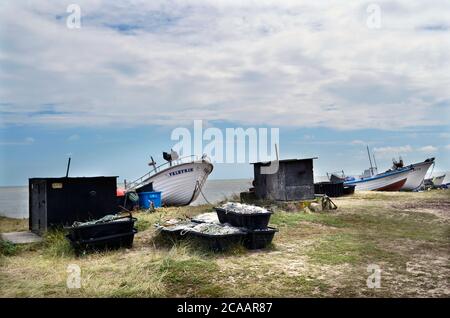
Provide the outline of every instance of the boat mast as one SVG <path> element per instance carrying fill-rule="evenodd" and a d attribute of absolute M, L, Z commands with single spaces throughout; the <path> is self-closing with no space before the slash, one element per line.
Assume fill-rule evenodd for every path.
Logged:
<path fill-rule="evenodd" d="M 375 168 L 377 171 L 377 165 L 375 157 L 375 154 L 372 154 L 374 162 Z"/>
<path fill-rule="evenodd" d="M 373 167 L 371 158 L 370 151 L 368 145 L 365 147 L 367 147 L 367 151 L 369 159 L 370 165 L 370 169 L 372 176 L 373 174 Z"/>

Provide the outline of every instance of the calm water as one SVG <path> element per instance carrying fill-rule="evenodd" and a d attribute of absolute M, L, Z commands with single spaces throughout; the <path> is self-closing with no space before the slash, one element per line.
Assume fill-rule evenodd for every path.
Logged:
<path fill-rule="evenodd" d="M 5 216 L 13 218 L 28 218 L 28 186 L 22 187 L 0 187 L 0 216 Z M 208 180 L 202 190 L 207 200 L 213 203 L 224 199 L 225 197 L 230 196 L 235 193 L 237 194 L 248 189 L 251 185 L 251 180 Z M 201 194 L 198 199 L 192 204 L 195 205 L 206 203 Z"/>

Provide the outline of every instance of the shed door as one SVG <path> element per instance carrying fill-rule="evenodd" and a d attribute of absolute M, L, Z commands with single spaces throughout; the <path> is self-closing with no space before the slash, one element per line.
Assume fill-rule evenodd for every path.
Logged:
<path fill-rule="evenodd" d="M 46 181 L 38 181 L 32 184 L 32 190 L 32 231 L 37 233 L 41 233 L 47 229 L 46 214 L 47 207 L 46 196 Z"/>

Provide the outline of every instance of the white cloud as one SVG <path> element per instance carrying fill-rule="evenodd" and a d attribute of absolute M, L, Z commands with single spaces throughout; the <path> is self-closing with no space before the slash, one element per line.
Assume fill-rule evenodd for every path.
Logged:
<path fill-rule="evenodd" d="M 450 144 L 449 144 L 444 147 L 446 150 L 450 150 Z"/>
<path fill-rule="evenodd" d="M 438 151 L 438 148 L 434 146 L 430 145 L 426 145 L 428 146 L 425 146 L 418 148 L 418 151 L 428 153 L 434 153 Z"/>
<path fill-rule="evenodd" d="M 69 136 L 67 140 L 70 141 L 76 141 L 80 139 L 80 136 L 78 134 L 74 134 L 70 136 Z"/>
<path fill-rule="evenodd" d="M 9 145 L 29 145 L 34 143 L 35 141 L 36 140 L 32 137 L 27 137 L 22 140 L 11 141 L 1 140 L 0 141 L 0 145 L 6 146 Z"/>
<path fill-rule="evenodd" d="M 428 145 L 420 147 L 413 147 L 409 145 L 406 145 L 402 146 L 397 146 L 377 147 L 373 149 L 376 154 L 386 158 L 392 156 L 405 155 L 409 153 L 419 153 L 417 152 L 431 154 L 435 153 L 440 149 L 437 147 L 432 145 Z"/>
<path fill-rule="evenodd" d="M 449 121 L 450 94 L 448 84 L 450 43 L 446 41 L 449 35 L 450 16 L 441 14 L 450 9 L 448 0 L 428 2 L 416 1 L 378 2 L 382 10 L 382 26 L 378 31 L 366 28 L 366 4 L 353 2 L 339 3 L 313 3 L 306 1 L 176 1 L 81 1 L 82 28 L 71 30 L 66 28 L 66 8 L 70 1 L 8 2 L 1 4 L 0 16 L 1 68 L 0 112 L 3 124 L 42 124 L 84 126 L 113 125 L 182 125 L 193 119 L 230 121 L 254 125 L 269 123 L 275 126 L 330 127 L 342 129 L 376 128 L 383 129 L 400 129 L 408 127 L 444 125 Z"/>
<path fill-rule="evenodd" d="M 352 140 L 351 143 L 353 145 L 366 145 L 367 143 L 361 140 Z"/>
<path fill-rule="evenodd" d="M 406 146 L 397 146 L 377 147 L 372 150 L 377 154 L 384 155 L 400 155 L 412 152 L 415 151 L 412 149 L 414 148 L 409 145 L 404 145 Z"/>

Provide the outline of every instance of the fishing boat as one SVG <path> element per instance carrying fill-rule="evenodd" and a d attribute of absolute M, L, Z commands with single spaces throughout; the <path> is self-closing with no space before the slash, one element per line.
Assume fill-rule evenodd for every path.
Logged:
<path fill-rule="evenodd" d="M 436 187 L 440 187 L 442 185 L 445 178 L 445 174 L 443 175 L 434 177 L 433 179 L 432 177 L 432 182 L 435 188 Z"/>
<path fill-rule="evenodd" d="M 425 161 L 409 165 L 412 169 L 411 173 L 409 174 L 407 179 L 405 183 L 401 189 L 402 190 L 410 191 L 418 189 L 423 185 L 425 176 L 430 167 L 434 164 L 436 158 L 429 158 L 425 160 Z M 404 167 L 402 158 L 398 161 L 393 160 L 393 166 L 391 170 L 396 170 L 401 169 Z"/>
<path fill-rule="evenodd" d="M 382 173 L 378 173 L 375 157 L 373 156 L 374 165 L 372 165 L 372 159 L 369 148 L 367 146 L 367 150 L 370 164 L 370 168 L 365 170 L 361 176 L 357 177 L 345 177 L 344 174 L 341 178 L 346 186 L 354 186 L 356 191 L 399 191 L 405 184 L 409 176 L 413 170 L 412 166 L 403 167 L 403 161 L 395 162 L 393 168 Z"/>
<path fill-rule="evenodd" d="M 401 189 L 405 184 L 409 176 L 413 170 L 413 168 L 409 166 L 401 169 L 394 170 L 392 171 L 388 171 L 370 176 L 362 176 L 357 178 L 353 177 L 347 177 L 344 182 L 344 185 L 354 185 L 356 191 L 397 191 Z"/>
<path fill-rule="evenodd" d="M 180 158 L 174 150 L 169 153 L 164 152 L 163 157 L 167 162 L 157 167 L 155 162 L 152 157 L 149 165 L 153 167 L 151 171 L 130 183 L 125 184 L 126 191 L 134 191 L 138 192 L 155 191 L 161 192 L 161 200 L 163 205 L 168 206 L 185 206 L 196 200 L 200 193 L 208 177 L 213 169 L 213 165 L 205 154 L 200 158 L 193 156 L 188 156 Z"/>

